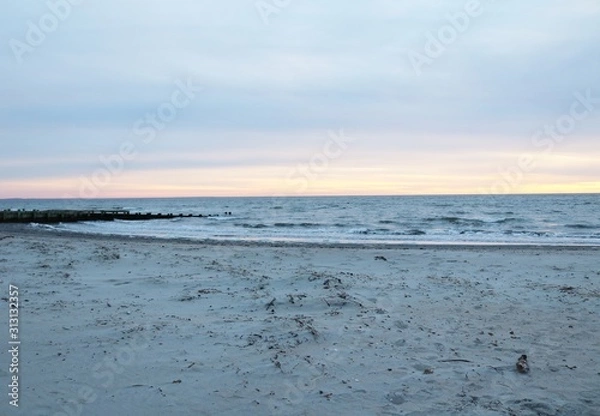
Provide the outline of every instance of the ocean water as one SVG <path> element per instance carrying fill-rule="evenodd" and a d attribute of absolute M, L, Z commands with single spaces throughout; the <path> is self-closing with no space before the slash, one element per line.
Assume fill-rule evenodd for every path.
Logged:
<path fill-rule="evenodd" d="M 277 241 L 326 243 L 431 244 L 585 245 L 600 246 L 600 194 L 579 194 L 575 195 L 427 196 L 363 197 L 234 198 L 171 198 L 149 199 L 63 200 L 0 200 L 0 209 L 122 209 L 138 212 L 197 214 L 211 214 L 220 216 L 208 218 L 179 218 L 168 220 L 69 223 L 53 225 L 28 225 L 52 232 L 58 230 L 87 233 L 209 240 Z M 224 212 L 232 212 L 232 216 L 225 216 Z"/>

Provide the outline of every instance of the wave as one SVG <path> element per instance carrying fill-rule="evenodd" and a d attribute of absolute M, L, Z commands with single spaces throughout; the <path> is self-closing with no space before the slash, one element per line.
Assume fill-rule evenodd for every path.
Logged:
<path fill-rule="evenodd" d="M 522 218 L 511 217 L 507 217 L 499 220 L 493 221 L 493 223 L 498 224 L 503 224 L 515 222 L 521 222 L 526 220 Z"/>
<path fill-rule="evenodd" d="M 316 228 L 321 227 L 321 224 L 313 223 L 288 223 L 282 222 L 284 223 L 275 223 L 273 226 L 277 228 L 293 228 L 297 227 L 304 228 Z"/>
<path fill-rule="evenodd" d="M 433 217 L 427 218 L 423 221 L 430 222 L 443 222 L 455 225 L 460 224 L 481 225 L 487 223 L 483 220 L 449 216 L 443 216 L 441 217 Z"/>
<path fill-rule="evenodd" d="M 486 230 L 478 229 L 474 229 L 470 230 L 464 230 L 460 231 L 459 235 L 465 235 L 484 234 L 494 234 L 494 232 Z"/>
<path fill-rule="evenodd" d="M 503 234 L 507 236 L 515 236 L 520 237 L 518 236 L 533 237 L 555 237 L 555 235 L 546 231 L 523 230 L 518 230 L 520 231 L 510 229 L 504 231 Z"/>
<path fill-rule="evenodd" d="M 390 229 L 384 228 L 371 229 L 369 228 L 358 228 L 360 229 L 355 229 L 349 230 L 350 234 L 371 235 L 393 235 L 393 234 Z"/>
<path fill-rule="evenodd" d="M 599 226 L 595 225 L 584 224 L 580 224 L 576 223 L 578 224 L 569 224 L 565 225 L 565 228 L 578 229 L 596 229 L 600 228 Z"/>
<path fill-rule="evenodd" d="M 54 231 L 58 231 L 58 228 L 52 225 L 48 224 L 34 223 L 30 223 L 29 226 L 33 228 L 37 228 L 41 229 Z"/>
<path fill-rule="evenodd" d="M 281 228 L 292 228 L 296 226 L 296 224 L 292 223 L 276 223 L 275 222 L 274 227 Z"/>
<path fill-rule="evenodd" d="M 310 222 L 299 223 L 279 222 L 272 225 L 261 223 L 256 224 L 246 223 L 238 223 L 234 225 L 237 227 L 252 229 L 256 229 L 277 228 L 318 228 L 323 226 L 317 223 L 308 223 Z"/>
<path fill-rule="evenodd" d="M 370 235 L 377 235 L 400 236 L 415 236 L 426 235 L 428 232 L 418 229 L 412 229 L 401 231 L 393 231 L 388 228 L 377 228 L 373 229 L 369 228 L 362 228 L 358 229 L 353 229 L 349 231 L 351 234 Z"/>
<path fill-rule="evenodd" d="M 483 211 L 483 214 L 493 216 L 498 216 L 505 215 L 510 216 L 515 215 L 515 212 L 511 211 Z"/>
<path fill-rule="evenodd" d="M 510 217 L 494 220 L 485 220 L 473 218 L 469 218 L 452 216 L 443 216 L 439 217 L 430 217 L 423 220 L 430 223 L 435 222 L 441 222 L 448 223 L 454 225 L 463 225 L 480 226 L 488 224 L 503 224 L 515 222 L 522 222 L 526 220 L 524 218 Z"/>
<path fill-rule="evenodd" d="M 307 228 L 316 228 L 321 226 L 321 224 L 311 223 L 302 223 L 301 222 L 300 227 Z"/>
<path fill-rule="evenodd" d="M 411 229 L 399 235 L 404 235 L 415 236 L 424 235 L 428 234 L 424 231 L 419 229 Z"/>
<path fill-rule="evenodd" d="M 250 229 L 260 229 L 269 228 L 269 226 L 265 224 L 260 223 L 258 224 L 252 224 L 245 223 L 241 224 L 234 224 L 238 227 L 240 227 Z"/>

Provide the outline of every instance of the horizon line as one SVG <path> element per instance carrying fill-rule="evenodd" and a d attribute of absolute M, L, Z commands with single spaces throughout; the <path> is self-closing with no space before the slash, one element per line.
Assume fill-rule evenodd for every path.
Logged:
<path fill-rule="evenodd" d="M 550 196 L 573 195 L 600 195 L 600 192 L 561 192 L 519 193 L 458 193 L 414 194 L 317 194 L 295 195 L 208 195 L 186 196 L 138 196 L 124 197 L 122 196 L 116 197 L 77 198 L 57 197 L 0 197 L 0 201 L 19 200 L 62 200 L 66 201 L 81 200 L 87 200 L 91 201 L 104 200 L 143 199 L 185 199 L 208 198 L 227 198 L 231 199 L 236 198 L 242 199 L 247 198 L 315 198 L 344 197 L 348 198 L 357 197 L 425 197 L 446 196 L 450 197 L 469 196 L 487 196 L 491 197 L 514 196 Z"/>

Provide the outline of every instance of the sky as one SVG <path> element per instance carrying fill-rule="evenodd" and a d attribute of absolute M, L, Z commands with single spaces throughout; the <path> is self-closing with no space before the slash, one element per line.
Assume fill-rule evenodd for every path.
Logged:
<path fill-rule="evenodd" d="M 0 198 L 100 198 L 117 197 L 365 195 L 590 192 L 600 192 L 600 3 L 596 0 L 465 0 L 333 0 L 325 1 L 303 0 L 124 0 L 49 0 L 6 3 L 0 21 Z"/>

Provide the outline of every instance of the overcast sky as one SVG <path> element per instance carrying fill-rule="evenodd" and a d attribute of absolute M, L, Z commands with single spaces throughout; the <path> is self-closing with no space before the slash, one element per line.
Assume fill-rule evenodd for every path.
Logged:
<path fill-rule="evenodd" d="M 5 2 L 0 19 L 0 142 L 0 197 L 74 197 L 453 193 L 508 192 L 600 192 L 600 3 L 596 0 L 466 0 L 328 0 L 243 0 L 213 1 L 194 0 L 14 1 Z"/>

